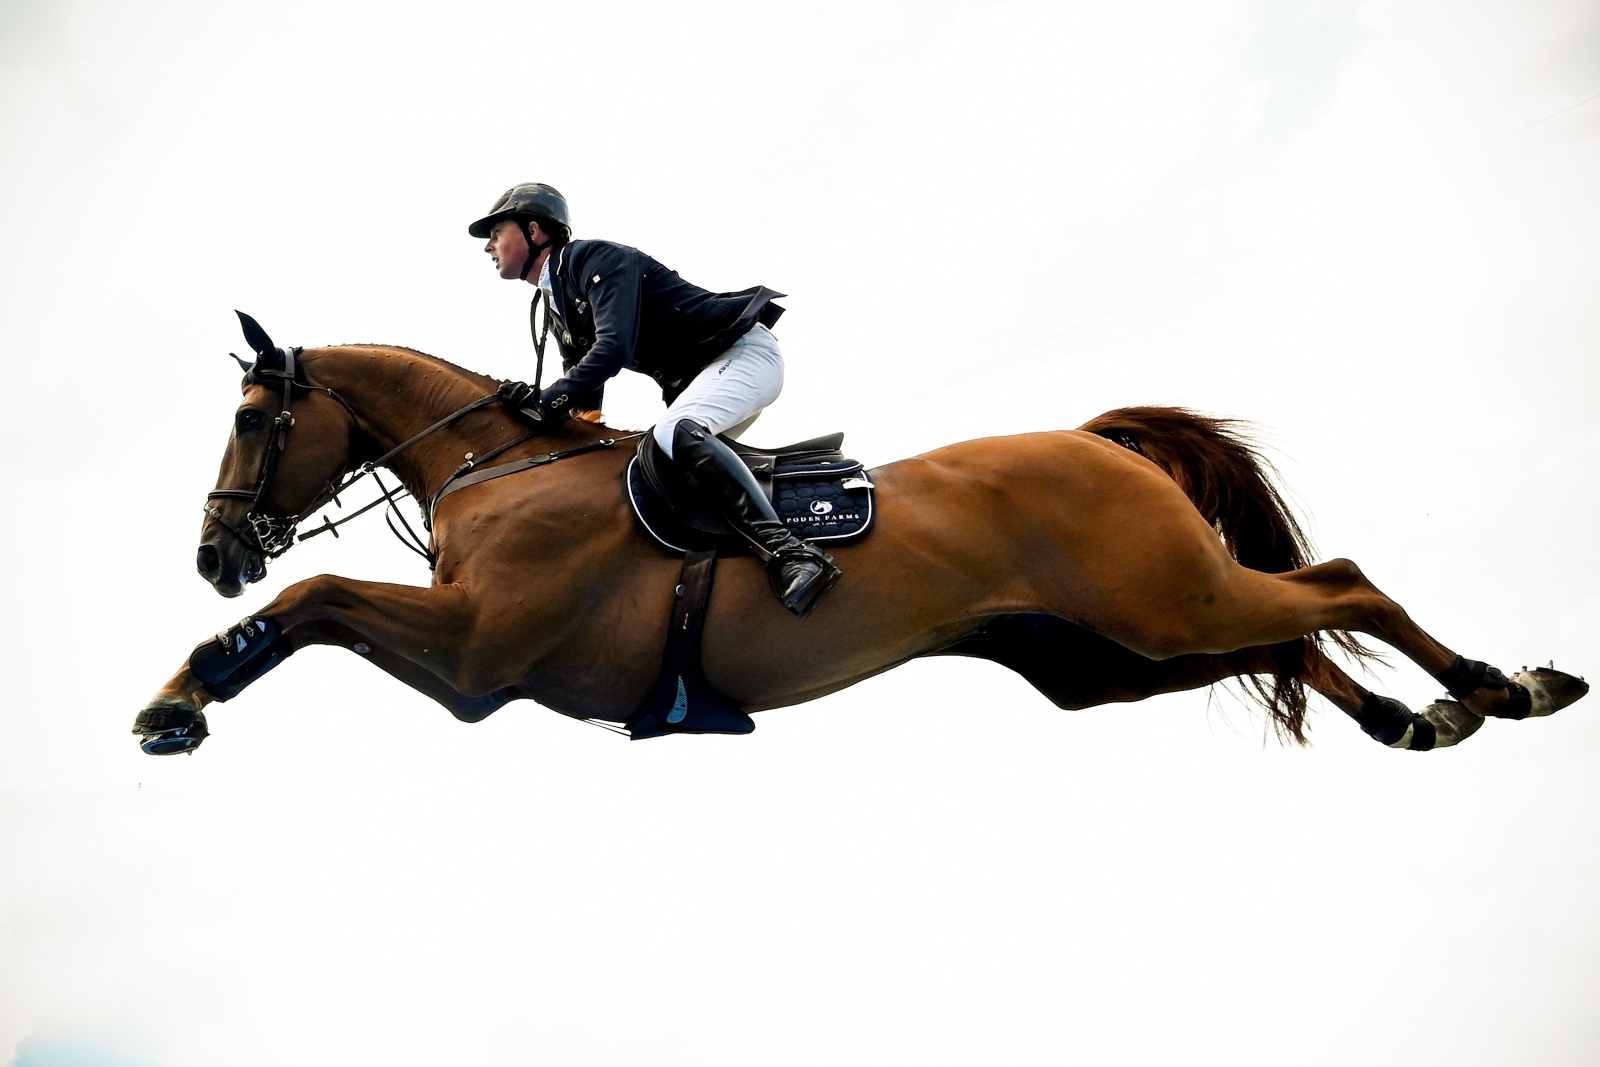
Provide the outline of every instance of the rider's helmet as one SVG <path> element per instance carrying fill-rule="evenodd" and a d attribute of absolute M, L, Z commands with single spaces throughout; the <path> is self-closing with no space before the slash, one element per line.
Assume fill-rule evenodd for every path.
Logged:
<path fill-rule="evenodd" d="M 469 225 L 469 234 L 475 238 L 486 239 L 495 223 L 504 218 L 537 219 L 542 223 L 553 222 L 570 232 L 571 225 L 567 204 L 563 196 L 554 187 L 541 183 L 522 183 L 504 192 L 494 203 L 489 214 Z"/>
<path fill-rule="evenodd" d="M 563 243 L 570 234 L 571 226 L 567 204 L 563 196 L 554 187 L 540 183 L 524 183 L 511 187 L 496 200 L 489 214 L 469 225 L 469 234 L 476 238 L 487 239 L 494 224 L 502 219 L 516 219 L 527 239 L 530 254 L 523 268 L 524 279 L 540 253 L 552 244 Z M 535 243 L 529 223 L 536 219 L 545 231 L 551 234 L 551 240 L 541 243 Z"/>

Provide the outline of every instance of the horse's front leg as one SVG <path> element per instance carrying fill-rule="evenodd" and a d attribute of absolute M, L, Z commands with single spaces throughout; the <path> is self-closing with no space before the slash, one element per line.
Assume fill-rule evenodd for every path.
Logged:
<path fill-rule="evenodd" d="M 483 694 L 466 694 L 429 669 L 344 625 L 331 622 L 304 622 L 287 632 L 295 650 L 311 645 L 327 645 L 348 649 L 415 690 L 433 699 L 461 721 L 471 723 L 479 722 L 512 700 L 522 698 L 520 690 L 507 687 Z"/>
<path fill-rule="evenodd" d="M 325 575 L 291 586 L 263 610 L 198 646 L 137 719 L 133 732 L 144 735 L 143 748 L 154 755 L 193 750 L 209 733 L 202 709 L 214 700 L 228 700 L 297 650 L 309 644 L 330 644 L 349 648 L 406 683 L 438 701 L 459 718 L 476 722 L 518 694 L 483 681 L 488 675 L 472 647 L 474 609 L 469 597 L 460 586 L 413 587 L 366 582 Z"/>

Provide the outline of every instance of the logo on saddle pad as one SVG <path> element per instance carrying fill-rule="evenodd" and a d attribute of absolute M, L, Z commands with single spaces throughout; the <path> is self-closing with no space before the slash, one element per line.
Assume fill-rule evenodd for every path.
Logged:
<path fill-rule="evenodd" d="M 827 514 L 833 511 L 834 506 L 831 502 L 824 500 L 818 499 L 812 501 L 809 507 L 810 511 L 815 514 Z"/>

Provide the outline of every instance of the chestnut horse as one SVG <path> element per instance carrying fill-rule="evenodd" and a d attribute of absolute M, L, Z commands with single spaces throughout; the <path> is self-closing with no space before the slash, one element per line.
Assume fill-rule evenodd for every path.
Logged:
<path fill-rule="evenodd" d="M 1255 454 L 1228 423 L 1172 408 L 1128 408 L 1103 415 L 1079 429 L 968 441 L 874 469 L 878 522 L 868 537 L 831 549 L 845 577 L 807 621 L 781 609 L 753 557 L 724 559 L 708 608 L 701 655 L 705 680 L 732 704 L 752 712 L 811 701 L 925 654 L 981 655 L 1019 671 L 1059 707 L 1076 708 L 1207 686 L 1236 676 L 1253 687 L 1280 733 L 1302 742 L 1306 685 L 1325 696 L 1385 745 L 1418 750 L 1455 744 L 1492 716 L 1548 715 L 1588 691 L 1582 680 L 1548 669 L 1510 677 L 1445 648 L 1343 558 L 1307 566 L 1305 542 Z M 255 617 L 277 627 L 272 662 L 309 643 L 347 647 L 471 723 L 522 697 L 571 716 L 624 723 L 648 695 L 659 671 L 681 561 L 645 536 L 630 513 L 622 480 L 631 449 L 601 447 L 618 433 L 588 420 L 547 426 L 495 461 L 570 450 L 563 460 L 461 489 L 440 502 L 432 521 L 433 582 L 424 588 L 321 575 L 289 586 Z M 279 534 L 328 498 L 341 477 L 379 459 L 418 501 L 427 501 L 464 461 L 525 435 L 528 428 L 490 400 L 497 382 L 417 351 L 376 345 L 280 350 L 247 318 L 258 361 L 246 384 L 201 536 L 199 571 L 225 597 L 265 575 L 264 540 L 249 533 L 253 519 Z M 1368 635 L 1394 647 L 1444 683 L 1452 695 L 1417 714 L 1356 684 L 1324 655 L 1320 631 L 1350 652 L 1366 654 L 1349 633 Z M 207 734 L 201 708 L 232 693 L 207 687 L 186 662 L 134 726 L 152 753 L 190 750 Z M 214 640 L 190 657 L 215 654 Z"/>

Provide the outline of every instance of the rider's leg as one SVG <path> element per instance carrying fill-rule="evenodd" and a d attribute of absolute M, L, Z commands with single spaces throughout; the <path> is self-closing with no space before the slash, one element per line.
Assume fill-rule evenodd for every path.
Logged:
<path fill-rule="evenodd" d="M 799 538 L 783 523 L 752 473 L 733 451 L 710 431 L 691 419 L 682 419 L 674 429 L 675 463 L 688 475 L 696 491 L 711 501 L 732 527 L 750 543 L 765 562 L 773 589 L 784 607 L 804 619 L 840 575 L 829 556 Z"/>
<path fill-rule="evenodd" d="M 653 431 L 656 443 L 669 457 L 675 458 L 674 432 L 680 420 L 691 419 L 717 434 L 743 430 L 781 394 L 784 378 L 783 358 L 776 339 L 766 327 L 758 325 L 753 328 L 698 374 L 671 403 Z"/>
<path fill-rule="evenodd" d="M 765 562 L 775 593 L 787 609 L 804 618 L 840 575 L 827 555 L 795 536 L 783 523 L 746 465 L 714 435 L 746 425 L 782 391 L 783 361 L 775 339 L 765 327 L 757 326 L 704 369 L 675 400 L 654 431 L 655 441 L 689 478 L 692 484 L 756 550 Z"/>

